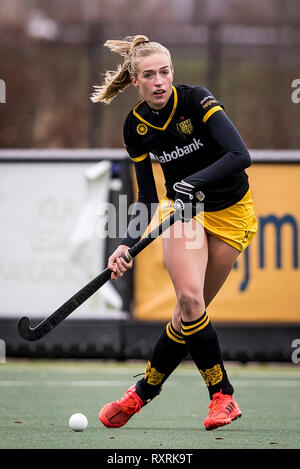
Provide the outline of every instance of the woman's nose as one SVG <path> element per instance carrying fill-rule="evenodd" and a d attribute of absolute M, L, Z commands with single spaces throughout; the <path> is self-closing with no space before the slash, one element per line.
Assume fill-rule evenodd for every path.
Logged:
<path fill-rule="evenodd" d="M 157 85 L 161 85 L 162 83 L 162 78 L 160 74 L 156 74 L 155 79 L 155 84 Z"/>

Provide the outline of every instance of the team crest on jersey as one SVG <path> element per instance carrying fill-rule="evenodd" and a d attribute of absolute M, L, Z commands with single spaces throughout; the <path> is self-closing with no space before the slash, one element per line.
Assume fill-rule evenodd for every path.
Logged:
<path fill-rule="evenodd" d="M 137 125 L 137 129 L 136 129 L 138 133 L 138 134 L 143 135 L 145 135 L 147 133 L 148 129 L 148 127 L 144 124 L 141 123 Z"/>
<path fill-rule="evenodd" d="M 181 133 L 182 133 L 186 135 L 191 135 L 193 132 L 193 127 L 192 123 L 190 119 L 189 119 L 184 120 L 184 121 L 177 124 L 177 130 Z"/>

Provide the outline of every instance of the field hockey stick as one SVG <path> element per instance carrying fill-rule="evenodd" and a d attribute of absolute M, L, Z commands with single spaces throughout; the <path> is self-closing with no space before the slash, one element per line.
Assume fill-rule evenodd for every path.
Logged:
<path fill-rule="evenodd" d="M 18 322 L 18 329 L 21 336 L 28 341 L 35 341 L 39 340 L 45 336 L 65 319 L 82 304 L 107 282 L 111 277 L 112 270 L 106 268 L 103 272 L 98 275 L 76 293 L 53 313 L 34 328 L 30 327 L 30 321 L 28 317 L 21 317 Z M 176 221 L 175 212 L 171 216 L 166 219 L 125 253 L 122 257 L 127 262 L 129 262 L 158 237 Z"/>

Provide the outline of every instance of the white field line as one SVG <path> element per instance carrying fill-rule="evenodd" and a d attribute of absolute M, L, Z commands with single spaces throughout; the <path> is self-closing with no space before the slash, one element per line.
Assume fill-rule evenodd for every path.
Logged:
<path fill-rule="evenodd" d="M 300 387 L 300 380 L 291 380 L 293 379 L 285 380 L 258 380 L 235 380 L 233 379 L 232 381 L 234 385 L 242 387 L 246 387 L 250 386 L 255 387 Z"/>
<path fill-rule="evenodd" d="M 129 386 L 129 381 L 113 380 L 78 380 L 74 381 L 54 380 L 32 381 L 28 380 L 14 380 L 0 380 L 0 387 L 34 387 L 38 386 L 53 387 L 59 386 L 72 387 L 102 387 Z M 300 380 L 293 379 L 259 380 L 261 379 L 250 380 L 231 380 L 235 386 L 246 387 L 300 387 Z M 171 386 L 176 386 L 176 379 L 173 379 L 166 385 Z M 200 381 L 200 384 L 204 386 L 204 382 Z"/>
<path fill-rule="evenodd" d="M 111 387 L 124 385 L 128 384 L 121 381 L 113 380 L 85 380 L 67 381 L 59 380 L 55 381 L 47 380 L 43 381 L 7 380 L 0 380 L 0 387 L 22 387 L 22 386 L 26 387 L 31 386 L 35 387 L 37 386 L 54 387 L 58 386 L 75 387 Z"/>

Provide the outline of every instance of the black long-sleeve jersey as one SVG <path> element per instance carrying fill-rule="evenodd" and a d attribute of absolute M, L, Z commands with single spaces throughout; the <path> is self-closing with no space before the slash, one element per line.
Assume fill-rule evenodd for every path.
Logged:
<path fill-rule="evenodd" d="M 205 194 L 204 211 L 218 211 L 233 205 L 243 197 L 249 188 L 248 178 L 245 170 L 251 163 L 250 155 L 240 135 L 224 111 L 224 107 L 206 88 L 198 86 L 174 85 L 171 97 L 165 107 L 158 111 L 151 109 L 144 100 L 139 102 L 129 113 L 124 123 L 124 139 L 125 147 L 135 165 L 138 187 L 138 196 L 137 207 L 141 202 L 150 209 L 150 204 L 158 201 L 156 188 L 151 163 L 151 154 L 161 165 L 165 179 L 166 194 L 168 198 L 174 199 L 175 193 L 173 187 L 174 183 L 183 180 L 194 185 L 198 189 L 202 190 Z M 133 236 L 128 229 L 121 243 L 131 247 L 140 237 Z M 148 216 L 141 228 L 141 233 L 153 216 L 148 209 Z"/>

